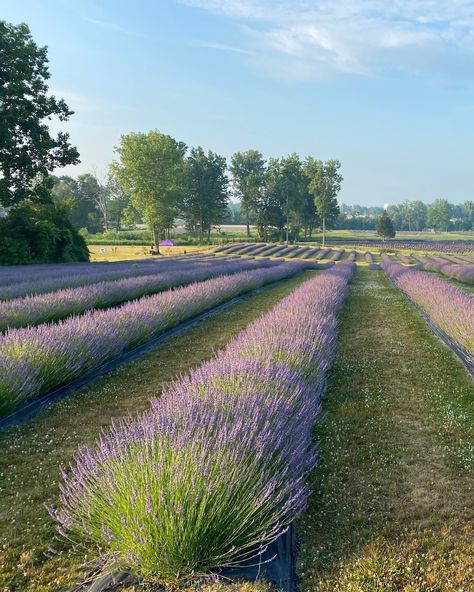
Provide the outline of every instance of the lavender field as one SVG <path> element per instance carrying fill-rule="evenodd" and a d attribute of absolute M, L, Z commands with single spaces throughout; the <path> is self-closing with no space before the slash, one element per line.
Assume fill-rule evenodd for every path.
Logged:
<path fill-rule="evenodd" d="M 244 243 L 202 255 L 164 258 L 157 261 L 2 268 L 0 272 L 0 418 L 18 423 L 0 433 L 5 453 L 0 465 L 7 479 L 0 486 L 15 499 L 8 515 L 0 504 L 4 532 L 2 558 L 8 585 L 25 591 L 29 580 L 58 590 L 109 572 L 130 574 L 133 580 L 177 590 L 243 563 L 256 563 L 291 528 L 300 529 L 302 565 L 319 565 L 313 535 L 322 553 L 342 554 L 353 532 L 364 538 L 356 519 L 360 501 L 373 495 L 372 465 L 365 467 L 365 439 L 375 438 L 370 454 L 376 464 L 385 462 L 379 440 L 392 441 L 380 432 L 377 396 L 396 423 L 404 427 L 404 413 L 384 398 L 384 387 L 411 401 L 408 392 L 428 398 L 438 421 L 450 421 L 444 449 L 467 472 L 474 464 L 469 443 L 474 427 L 472 373 L 474 358 L 474 297 L 463 288 L 473 263 L 456 255 L 441 256 L 264 244 L 257 246 Z M 173 328 L 229 301 L 230 306 L 153 349 L 97 381 L 92 372 Z M 22 410 L 83 377 L 87 384 L 21 424 Z M 33 544 L 43 555 L 18 574 L 19 550 Z M 43 477 L 34 496 L 18 488 L 38 465 Z M 378 381 L 393 367 L 393 351 L 413 351 L 383 387 Z M 394 496 L 391 471 L 377 478 L 384 496 Z M 448 379 L 450 391 L 464 397 L 456 402 L 434 388 Z M 405 528 L 406 519 L 394 497 L 391 518 Z M 355 470 L 367 471 L 367 484 L 355 486 L 357 479 L 346 475 Z M 379 520 L 385 521 L 387 510 L 372 503 Z M 423 507 L 417 505 L 415 521 L 428 519 Z M 384 327 L 393 314 L 399 329 Z M 413 441 L 414 455 L 421 456 L 420 442 Z M 336 528 L 333 532 L 332 503 L 337 509 Z M 424 366 L 416 366 L 416 356 L 424 356 Z M 42 524 L 30 527 L 36 515 Z M 437 513 L 429 518 L 437 528 Z M 348 529 L 343 539 L 333 536 Z M 434 330 L 447 339 L 439 342 Z M 356 571 L 344 575 L 350 582 Z"/>

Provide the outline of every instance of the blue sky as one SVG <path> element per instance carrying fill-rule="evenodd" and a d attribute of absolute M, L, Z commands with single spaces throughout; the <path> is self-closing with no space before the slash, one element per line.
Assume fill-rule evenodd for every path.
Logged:
<path fill-rule="evenodd" d="M 455 203 L 474 198 L 474 2 L 465 0 L 177 0 L 0 0 L 0 18 L 13 22 L 27 21 L 37 42 L 49 47 L 52 92 L 65 98 L 76 113 L 66 126 L 81 154 L 81 165 L 65 169 L 71 175 L 94 170 L 103 177 L 122 133 L 159 129 L 192 146 L 201 145 L 229 157 L 236 150 L 259 148 L 266 157 L 291 153 L 341 159 L 344 178 L 341 202 L 380 205 L 411 199 L 429 201 L 442 196 Z"/>

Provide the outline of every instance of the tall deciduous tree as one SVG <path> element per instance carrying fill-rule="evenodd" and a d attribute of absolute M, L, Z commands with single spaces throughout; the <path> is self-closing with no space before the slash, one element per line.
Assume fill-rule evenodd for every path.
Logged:
<path fill-rule="evenodd" d="M 377 220 L 376 227 L 376 231 L 378 235 L 382 237 L 383 241 L 387 239 L 394 238 L 396 234 L 394 228 L 393 223 L 386 210 Z"/>
<path fill-rule="evenodd" d="M 68 133 L 59 132 L 56 137 L 51 135 L 48 125 L 50 119 L 56 117 L 61 121 L 66 121 L 73 112 L 68 107 L 64 100 L 48 95 L 47 81 L 50 76 L 48 68 L 47 48 L 36 45 L 26 24 L 14 25 L 0 20 L 0 203 L 9 207 L 27 197 L 34 199 L 37 193 L 31 188 L 35 178 L 39 176 L 45 177 L 55 168 L 79 162 L 79 155 L 75 147 L 70 145 Z"/>
<path fill-rule="evenodd" d="M 228 214 L 227 209 L 229 200 L 228 193 L 228 179 L 226 175 L 226 158 L 210 151 L 206 154 L 202 147 L 192 149 L 186 161 L 187 175 L 187 189 L 182 208 L 183 215 L 189 227 L 198 230 L 201 244 L 206 233 L 209 241 L 212 225 L 222 223 Z"/>
<path fill-rule="evenodd" d="M 337 196 L 340 190 L 343 178 L 339 171 L 341 165 L 338 160 L 329 160 L 325 162 L 315 159 L 312 157 L 308 157 L 304 166 L 304 170 L 309 180 L 308 188 L 314 199 L 317 212 L 321 220 L 322 225 L 323 239 L 322 244 L 325 245 L 325 236 L 327 228 L 331 228 L 337 219 L 339 214 L 339 208 L 337 202 Z"/>
<path fill-rule="evenodd" d="M 156 131 L 152 131 L 148 133 L 132 133 L 121 137 L 120 144 L 116 150 L 120 158 L 120 162 L 117 169 L 119 177 L 125 189 L 130 195 L 132 205 L 140 212 L 151 229 L 154 242 L 158 246 L 161 235 L 172 227 L 186 189 L 186 179 L 184 159 L 187 147 L 183 142 L 179 142 L 170 136 Z"/>
<path fill-rule="evenodd" d="M 451 212 L 450 205 L 447 200 L 443 199 L 438 199 L 428 206 L 428 225 L 439 231 L 447 231 L 449 227 L 450 222 Z"/>
<path fill-rule="evenodd" d="M 285 225 L 285 215 L 283 209 L 283 195 L 281 185 L 281 171 L 280 160 L 276 158 L 270 158 L 265 172 L 265 183 L 263 188 L 255 205 L 256 215 L 256 223 L 258 234 L 260 239 L 265 241 L 271 239 L 276 235 L 280 238 Z"/>
<path fill-rule="evenodd" d="M 301 214 L 307 192 L 307 184 L 300 159 L 295 152 L 280 160 L 280 180 L 283 197 L 283 207 L 286 217 L 286 241 L 288 245 L 290 225 L 292 222 L 295 236 L 297 239 L 301 225 Z"/>
<path fill-rule="evenodd" d="M 90 232 L 94 233 L 103 230 L 103 225 L 101 221 L 101 215 L 97 208 L 94 198 L 99 189 L 96 180 L 92 175 L 86 174 L 79 176 L 76 180 L 68 176 L 52 177 L 54 184 L 51 191 L 51 195 L 54 202 L 64 208 L 75 228 L 85 228 Z"/>
<path fill-rule="evenodd" d="M 241 206 L 246 220 L 247 230 L 247 236 L 250 236 L 250 217 L 251 213 L 256 211 L 258 201 L 263 193 L 265 185 L 265 161 L 262 154 L 256 150 L 249 150 L 245 152 L 238 152 L 233 155 L 231 161 L 230 171 L 232 175 L 233 184 L 241 201 Z"/>

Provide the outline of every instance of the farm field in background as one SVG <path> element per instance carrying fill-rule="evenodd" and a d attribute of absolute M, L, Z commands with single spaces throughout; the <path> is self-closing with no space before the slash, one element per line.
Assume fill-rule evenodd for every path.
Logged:
<path fill-rule="evenodd" d="M 249 243 L 244 240 L 204 250 L 182 246 L 161 257 L 147 257 L 137 246 L 89 246 L 99 257 L 94 263 L 2 267 L 0 275 L 0 591 L 67 591 L 107 570 L 131 572 L 135 590 L 141 579 L 177 590 L 197 585 L 196 574 L 209 574 L 244 557 L 254 557 L 292 524 L 300 539 L 297 568 L 302 592 L 345 591 L 391 590 L 468 590 L 474 574 L 472 563 L 474 515 L 469 500 L 474 484 L 474 298 L 471 277 L 474 253 L 423 253 L 333 245 Z M 263 583 L 247 583 L 247 592 L 262 592 Z M 224 579 L 218 586 L 231 592 L 236 586 Z"/>
<path fill-rule="evenodd" d="M 116 261 L 133 259 L 156 258 L 156 256 L 149 254 L 149 245 L 138 246 L 116 245 L 110 244 L 100 245 L 88 244 L 91 262 L 106 261 Z M 162 247 L 161 251 L 163 256 L 174 256 L 189 253 L 208 250 L 206 247 L 190 245 L 191 246 Z"/>

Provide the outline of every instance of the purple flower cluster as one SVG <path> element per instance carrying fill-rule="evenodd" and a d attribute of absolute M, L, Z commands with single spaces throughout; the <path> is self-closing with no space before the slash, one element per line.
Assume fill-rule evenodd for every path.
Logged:
<path fill-rule="evenodd" d="M 316 450 L 312 438 L 312 429 L 319 412 L 319 403 L 326 373 L 334 358 L 337 329 L 337 312 L 344 300 L 356 264 L 343 262 L 335 267 L 308 280 L 269 312 L 252 323 L 211 361 L 169 385 L 160 399 L 154 400 L 150 412 L 136 419 L 122 420 L 102 436 L 96 448 L 81 450 L 69 470 L 63 472 L 60 509 L 51 512 L 68 537 L 97 547 L 108 562 L 133 570 L 149 580 L 168 583 L 237 563 L 245 558 L 257 555 L 283 532 L 304 507 L 309 494 L 306 478 L 316 459 Z"/>
<path fill-rule="evenodd" d="M 149 340 L 156 335 L 235 296 L 299 272 L 308 265 L 302 262 L 288 262 L 250 271 L 246 271 L 191 284 L 187 286 L 138 299 L 116 308 L 89 311 L 81 316 L 74 316 L 54 324 L 44 324 L 34 327 L 7 330 L 0 338 L 0 416 L 5 414 L 22 402 L 70 381 L 119 356 L 125 351 Z"/>
<path fill-rule="evenodd" d="M 387 257 L 383 257 L 382 267 L 394 284 L 404 292 L 412 301 L 426 312 L 434 323 L 446 334 L 451 338 L 465 351 L 467 355 L 474 359 L 474 298 L 465 291 L 454 286 L 434 275 L 411 268 L 405 267 L 392 261 Z"/>
<path fill-rule="evenodd" d="M 27 296 L 0 303 L 0 331 L 10 328 L 55 321 L 95 308 L 105 308 L 148 295 L 182 285 L 186 285 L 196 281 L 203 281 L 212 277 L 276 265 L 272 260 L 260 260 L 242 259 L 228 260 L 216 258 L 203 262 L 177 262 L 172 266 L 162 266 L 149 275 L 141 275 L 113 281 L 103 281 L 74 288 L 68 288 L 49 293 Z"/>

